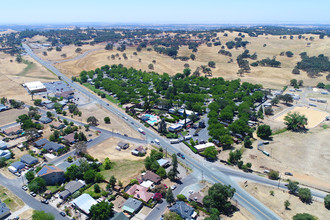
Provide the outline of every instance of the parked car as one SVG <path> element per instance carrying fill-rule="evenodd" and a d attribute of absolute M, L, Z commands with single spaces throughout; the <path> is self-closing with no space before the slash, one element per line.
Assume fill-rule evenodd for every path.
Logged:
<path fill-rule="evenodd" d="M 60 212 L 59 214 L 64 217 L 66 216 L 66 213 L 64 212 Z"/>
<path fill-rule="evenodd" d="M 17 172 L 13 174 L 17 176 L 17 177 L 21 177 L 21 174 Z"/>
<path fill-rule="evenodd" d="M 285 172 L 285 175 L 292 176 L 294 175 L 290 172 Z"/>
<path fill-rule="evenodd" d="M 185 156 L 181 153 L 177 153 L 177 155 L 183 159 L 185 159 Z"/>
<path fill-rule="evenodd" d="M 41 203 L 48 204 L 49 204 L 49 201 L 47 199 L 43 199 L 42 201 L 41 199 Z"/>
<path fill-rule="evenodd" d="M 32 192 L 29 194 L 34 197 L 36 197 L 36 193 Z"/>
<path fill-rule="evenodd" d="M 176 189 L 176 185 L 173 185 L 170 187 L 171 189 L 172 190 Z"/>
<path fill-rule="evenodd" d="M 199 136 L 199 134 L 198 133 L 194 133 L 193 136 Z"/>
<path fill-rule="evenodd" d="M 26 191 L 28 190 L 28 187 L 25 185 L 23 185 L 22 188 L 25 192 Z"/>
<path fill-rule="evenodd" d="M 124 136 L 128 137 L 127 133 L 126 135 L 125 133 Z"/>

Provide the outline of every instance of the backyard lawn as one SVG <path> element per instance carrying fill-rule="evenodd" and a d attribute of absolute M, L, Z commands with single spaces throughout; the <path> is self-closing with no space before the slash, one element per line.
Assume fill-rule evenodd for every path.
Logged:
<path fill-rule="evenodd" d="M 18 210 L 24 206 L 24 202 L 19 198 L 12 193 L 7 189 L 1 186 L 0 187 L 0 200 L 6 204 L 9 209 L 13 212 Z"/>

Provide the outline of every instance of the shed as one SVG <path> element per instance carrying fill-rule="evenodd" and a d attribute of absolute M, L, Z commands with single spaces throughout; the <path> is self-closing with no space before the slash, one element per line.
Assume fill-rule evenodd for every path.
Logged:
<path fill-rule="evenodd" d="M 158 160 L 157 159 L 158 164 L 162 167 L 166 167 L 170 165 L 169 161 L 162 158 Z"/>
<path fill-rule="evenodd" d="M 130 146 L 128 145 L 130 144 L 122 142 L 118 142 L 117 146 L 122 149 L 126 149 Z"/>

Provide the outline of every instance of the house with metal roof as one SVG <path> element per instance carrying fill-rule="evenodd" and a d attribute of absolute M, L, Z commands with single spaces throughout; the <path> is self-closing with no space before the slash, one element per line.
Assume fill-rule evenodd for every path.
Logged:
<path fill-rule="evenodd" d="M 1 140 L 0 143 L 0 149 L 2 150 L 7 149 L 7 143 Z"/>
<path fill-rule="evenodd" d="M 117 146 L 121 149 L 127 149 L 129 146 L 129 144 L 124 142 L 118 142 Z"/>
<path fill-rule="evenodd" d="M 126 200 L 122 208 L 125 211 L 131 214 L 137 213 L 142 207 L 142 202 L 133 198 L 128 198 L 130 199 Z"/>
<path fill-rule="evenodd" d="M 28 154 L 27 154 L 25 155 L 24 155 L 20 158 L 21 162 L 22 162 L 28 165 L 33 165 L 37 163 L 38 163 L 38 159 Z"/>
<path fill-rule="evenodd" d="M 77 191 L 81 188 L 85 186 L 86 185 L 84 181 L 80 180 L 72 180 L 74 181 L 70 181 L 67 185 L 66 183 L 65 190 L 60 193 L 59 192 L 59 197 L 64 200 Z"/>
<path fill-rule="evenodd" d="M 20 134 L 24 131 L 21 129 L 21 127 L 19 124 L 8 128 L 3 131 L 3 133 L 9 136 L 14 135 Z"/>
<path fill-rule="evenodd" d="M 196 214 L 194 210 L 195 209 L 190 206 L 189 206 L 183 201 L 177 201 L 170 209 L 170 211 L 174 212 L 181 216 L 182 218 L 186 220 L 190 220 L 193 219 Z"/>
<path fill-rule="evenodd" d="M 53 142 L 49 142 L 47 143 L 43 146 L 43 150 L 44 149 L 48 151 L 54 151 L 58 152 L 57 151 L 64 148 L 64 146 L 60 144 Z"/>
<path fill-rule="evenodd" d="M 62 183 L 64 180 L 64 171 L 54 166 L 50 166 L 46 165 L 44 166 L 43 166 L 41 170 L 37 173 L 37 176 L 42 178 L 46 180 L 47 185 L 54 185 L 58 183 Z"/>
<path fill-rule="evenodd" d="M 51 125 L 52 127 L 59 130 L 60 129 L 64 128 L 66 126 L 64 124 L 58 121 L 53 121 Z"/>
<path fill-rule="evenodd" d="M 47 90 L 44 84 L 39 81 L 34 81 L 32 82 L 28 82 L 22 85 L 28 89 L 28 91 L 32 93 L 32 92 L 36 93 L 37 92 L 46 92 Z"/>
<path fill-rule="evenodd" d="M 1 202 L 1 199 L 0 201 L 0 219 L 4 219 L 6 217 L 10 214 L 10 210 L 6 205 L 5 203 Z"/>
<path fill-rule="evenodd" d="M 19 161 L 12 163 L 8 168 L 9 171 L 13 173 L 15 173 L 24 168 L 25 166 L 25 164 Z"/>
<path fill-rule="evenodd" d="M 48 123 L 52 122 L 52 119 L 47 117 L 44 117 L 44 116 L 40 118 L 39 121 L 44 124 L 48 124 Z"/>
<path fill-rule="evenodd" d="M 0 150 L 0 158 L 10 159 L 12 154 L 11 153 L 9 150 Z"/>
<path fill-rule="evenodd" d="M 2 104 L 0 104 L 0 112 L 3 111 L 8 110 L 8 106 L 6 106 Z"/>
<path fill-rule="evenodd" d="M 94 199 L 88 194 L 82 194 L 82 195 L 78 197 L 71 202 L 71 204 L 80 210 L 88 215 L 89 213 L 89 211 L 92 206 L 93 205 L 97 204 L 97 201 Z"/>
<path fill-rule="evenodd" d="M 40 148 L 44 146 L 45 145 L 51 141 L 46 140 L 48 139 L 42 138 L 44 139 L 41 139 L 37 141 L 34 142 L 33 145 L 38 148 Z"/>

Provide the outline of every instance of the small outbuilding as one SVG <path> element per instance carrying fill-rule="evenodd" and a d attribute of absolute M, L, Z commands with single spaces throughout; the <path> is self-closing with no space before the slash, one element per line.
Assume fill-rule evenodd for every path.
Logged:
<path fill-rule="evenodd" d="M 52 119 L 47 117 L 44 117 L 44 116 L 40 118 L 39 121 L 44 124 L 48 124 L 48 123 L 52 122 Z"/>

